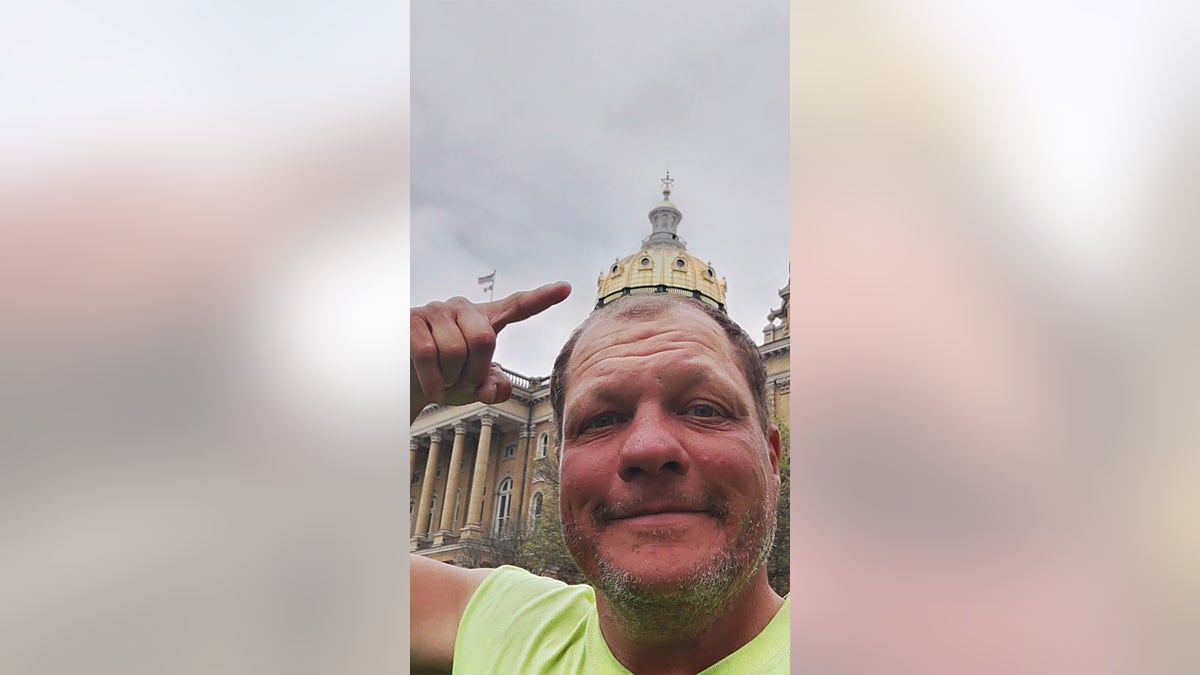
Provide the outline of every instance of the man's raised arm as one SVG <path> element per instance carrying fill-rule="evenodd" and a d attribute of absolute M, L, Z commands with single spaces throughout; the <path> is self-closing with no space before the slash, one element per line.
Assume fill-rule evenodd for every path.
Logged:
<path fill-rule="evenodd" d="M 459 297 L 413 309 L 410 315 L 410 421 L 415 420 L 423 408 L 431 402 L 462 406 L 477 401 L 490 404 L 506 401 L 511 395 L 511 383 L 492 359 L 498 334 L 505 326 L 531 317 L 564 300 L 572 290 L 568 283 L 559 282 L 528 291 L 518 292 L 493 302 L 476 304 Z M 413 672 L 450 672 L 458 625 L 471 596 L 489 573 L 491 569 L 462 569 L 411 554 L 410 562 L 411 667 Z"/>
<path fill-rule="evenodd" d="M 488 568 L 464 569 L 412 554 L 410 558 L 410 670 L 414 673 L 448 673 L 451 669 L 458 626 L 468 602 L 475 591 L 492 570 Z"/>

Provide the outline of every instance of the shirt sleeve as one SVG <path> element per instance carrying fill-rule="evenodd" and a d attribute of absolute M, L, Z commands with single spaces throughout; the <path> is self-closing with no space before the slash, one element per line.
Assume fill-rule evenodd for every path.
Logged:
<path fill-rule="evenodd" d="M 516 567 L 502 565 L 484 580 L 468 602 L 457 632 L 453 671 L 463 673 L 503 673 L 526 672 L 523 667 L 555 660 L 564 656 L 585 629 L 588 610 L 594 605 L 594 594 L 588 586 L 570 586 L 554 579 L 538 576 Z"/>

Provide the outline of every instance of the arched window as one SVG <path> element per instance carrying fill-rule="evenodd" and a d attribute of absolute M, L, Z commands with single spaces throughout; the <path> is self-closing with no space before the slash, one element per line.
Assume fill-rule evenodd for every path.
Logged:
<path fill-rule="evenodd" d="M 543 510 L 543 492 L 537 492 L 532 496 L 530 511 L 530 525 L 531 527 L 535 525 Z"/>
<path fill-rule="evenodd" d="M 425 531 L 429 534 L 432 535 L 435 531 L 433 527 L 435 520 L 435 515 L 437 512 L 438 496 L 436 492 L 432 496 L 431 508 L 429 512 L 427 526 Z"/>
<path fill-rule="evenodd" d="M 496 509 L 495 532 L 498 534 L 504 532 L 509 520 L 512 493 L 513 481 L 511 477 L 505 477 L 500 483 L 497 489 L 496 496 Z"/>
<path fill-rule="evenodd" d="M 544 432 L 539 436 L 537 448 L 536 458 L 546 458 L 549 441 L 549 436 L 548 432 Z"/>

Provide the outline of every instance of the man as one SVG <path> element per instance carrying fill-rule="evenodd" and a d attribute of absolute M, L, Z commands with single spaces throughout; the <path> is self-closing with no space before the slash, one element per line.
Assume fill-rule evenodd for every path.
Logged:
<path fill-rule="evenodd" d="M 765 370 L 754 342 L 724 314 L 687 297 L 630 296 L 597 310 L 575 331 L 556 360 L 551 380 L 551 398 L 561 449 L 561 513 L 567 547 L 592 586 L 569 586 L 513 568 L 466 570 L 412 556 L 412 669 L 508 673 L 785 673 L 788 669 L 788 607 L 769 587 L 764 563 L 773 539 L 779 486 L 780 436 L 766 411 Z M 526 319 L 565 299 L 570 287 L 560 282 L 479 306 L 459 298 L 413 310 L 411 323 L 413 419 L 426 404 L 497 403 L 509 397 L 512 387 L 491 360 L 497 332 L 510 323 Z"/>

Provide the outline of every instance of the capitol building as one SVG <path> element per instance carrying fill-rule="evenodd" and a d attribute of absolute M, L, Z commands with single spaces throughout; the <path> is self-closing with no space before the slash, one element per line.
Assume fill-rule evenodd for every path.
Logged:
<path fill-rule="evenodd" d="M 410 549 L 417 554 L 453 564 L 486 560 L 489 540 L 520 528 L 527 528 L 541 515 L 551 487 L 542 479 L 547 462 L 553 462 L 556 445 L 550 401 L 549 375 L 536 376 L 504 370 L 513 384 L 512 398 L 498 405 L 428 406 L 412 423 L 410 435 Z M 725 311 L 726 281 L 712 264 L 689 252 L 678 231 L 683 214 L 671 200 L 672 181 L 668 175 L 663 181 L 662 201 L 649 211 L 651 229 L 636 252 L 618 258 L 598 275 L 595 307 L 599 308 L 623 296 L 633 294 L 670 293 L 690 296 Z M 779 292 L 780 305 L 768 314 L 760 348 L 767 368 L 768 403 L 775 418 L 787 421 L 790 379 L 789 358 L 790 281 Z"/>

